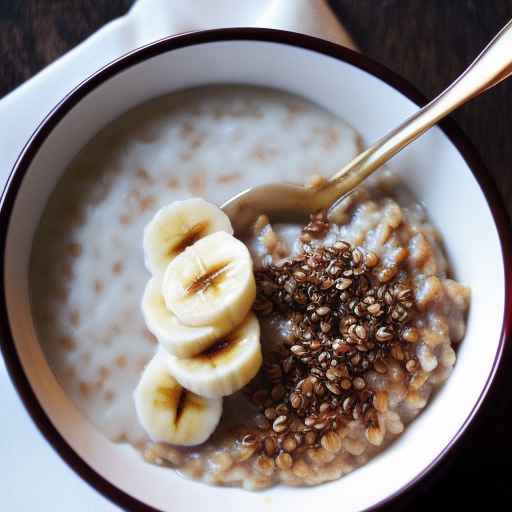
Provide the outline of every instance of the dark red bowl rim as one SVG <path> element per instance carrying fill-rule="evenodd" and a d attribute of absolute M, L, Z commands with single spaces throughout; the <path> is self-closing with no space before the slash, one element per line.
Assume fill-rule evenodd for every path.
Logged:
<path fill-rule="evenodd" d="M 67 464 L 83 479 L 112 502 L 128 510 L 149 512 L 157 510 L 131 496 L 115 486 L 90 467 L 68 444 L 52 423 L 40 404 L 24 372 L 14 342 L 8 319 L 5 289 L 5 248 L 9 223 L 16 196 L 31 162 L 49 134 L 66 114 L 84 97 L 105 81 L 124 70 L 154 56 L 183 47 L 221 41 L 247 40 L 277 43 L 301 48 L 325 55 L 357 67 L 380 79 L 420 106 L 426 104 L 426 99 L 408 82 L 385 67 L 360 54 L 341 46 L 316 38 L 288 31 L 256 28 L 229 28 L 187 33 L 165 38 L 135 50 L 110 63 L 86 79 L 56 105 L 36 129 L 19 156 L 12 170 L 0 199 L 0 261 L 2 292 L 0 299 L 0 322 L 1 348 L 8 371 L 28 413 L 45 438 Z M 439 455 L 421 472 L 394 493 L 373 506 L 373 510 L 389 505 L 401 495 L 419 483 L 455 445 L 476 415 L 493 382 L 512 324 L 511 292 L 512 282 L 511 233 L 509 220 L 497 190 L 475 148 L 451 119 L 446 119 L 439 125 L 445 134 L 456 147 L 467 163 L 482 190 L 493 216 L 499 234 L 505 271 L 505 303 L 500 341 L 491 371 L 478 399 L 463 425 Z"/>

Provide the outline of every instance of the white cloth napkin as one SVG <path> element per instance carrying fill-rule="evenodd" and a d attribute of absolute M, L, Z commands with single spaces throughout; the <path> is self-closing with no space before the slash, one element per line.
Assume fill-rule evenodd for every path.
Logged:
<path fill-rule="evenodd" d="M 0 119 L 4 119 L 0 133 L 0 186 L 6 178 L 23 146 L 39 123 L 57 102 L 88 76 L 109 62 L 136 48 L 166 36 L 188 31 L 225 27 L 244 26 L 277 28 L 300 32 L 330 40 L 354 48 L 352 40 L 323 0 L 138 0 L 126 15 L 111 22 L 5 97 L 0 100 Z"/>
<path fill-rule="evenodd" d="M 19 153 L 37 126 L 56 104 L 81 81 L 107 63 L 138 47 L 166 36 L 189 31 L 225 27 L 244 26 L 276 28 L 300 32 L 319 37 L 354 48 L 352 40 L 330 10 L 324 0 L 138 0 L 126 15 L 106 25 L 81 44 L 50 65 L 31 79 L 0 100 L 0 118 L 3 122 L 0 131 L 0 192 Z M 0 409 L 5 420 L 0 425 L 0 491 L 0 509 L 8 511 L 42 510 L 88 512 L 118 510 L 78 478 L 59 458 L 41 436 L 23 408 L 9 379 L 2 359 L 0 363 Z"/>

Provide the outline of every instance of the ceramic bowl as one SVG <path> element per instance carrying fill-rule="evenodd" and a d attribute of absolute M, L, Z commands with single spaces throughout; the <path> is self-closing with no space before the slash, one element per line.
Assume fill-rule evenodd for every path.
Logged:
<path fill-rule="evenodd" d="M 511 273 L 509 225 L 497 195 L 472 147 L 450 120 L 436 127 L 392 160 L 391 165 L 425 206 L 441 233 L 457 279 L 472 287 L 472 300 L 466 336 L 460 347 L 454 372 L 418 419 L 412 423 L 394 445 L 360 469 L 337 481 L 311 488 L 290 488 L 279 486 L 265 492 L 251 493 L 239 489 L 213 487 L 183 479 L 170 470 L 146 464 L 130 447 L 111 443 L 81 415 L 54 378 L 39 344 L 31 316 L 28 289 L 28 263 L 33 236 L 45 204 L 60 175 L 75 154 L 101 128 L 127 110 L 147 100 L 180 89 L 203 84 L 224 83 L 253 84 L 281 89 L 306 97 L 345 119 L 360 132 L 367 143 L 373 141 L 413 113 L 424 100 L 401 78 L 359 54 L 322 40 L 287 32 L 259 29 L 226 29 L 180 35 L 153 43 L 114 61 L 83 82 L 56 106 L 34 133 L 16 163 L 1 198 L 0 223 L 0 329 L 2 348 L 8 369 L 20 395 L 37 426 L 60 455 L 83 479 L 122 507 L 137 510 L 233 510 L 242 507 L 245 512 L 265 510 L 331 510 L 342 502 L 344 512 L 354 512 L 381 506 L 415 484 L 447 454 L 476 415 L 489 390 L 500 360 L 511 321 L 510 301 Z"/>

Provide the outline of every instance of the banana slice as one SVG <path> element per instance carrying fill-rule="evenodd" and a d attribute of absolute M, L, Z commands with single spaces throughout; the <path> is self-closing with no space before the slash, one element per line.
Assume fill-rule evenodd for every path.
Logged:
<path fill-rule="evenodd" d="M 241 325 L 227 336 L 220 340 L 204 351 L 193 357 L 180 359 L 170 355 L 166 359 L 170 371 L 181 385 L 201 396 L 213 398 L 229 395 L 242 388 L 255 376 L 262 364 L 262 358 L 260 340 L 260 328 L 258 320 L 254 314 L 250 313 Z"/>
<path fill-rule="evenodd" d="M 162 274 L 173 259 L 186 248 L 205 236 L 218 231 L 224 231 L 233 235 L 233 230 L 229 218 L 220 208 L 200 198 L 194 198 L 182 201 L 177 201 L 159 210 L 145 229 L 143 243 L 146 267 L 152 274 Z"/>
<path fill-rule="evenodd" d="M 173 378 L 165 361 L 167 354 L 161 348 L 155 355 L 145 369 L 134 393 L 135 405 L 139 421 L 151 439 L 155 442 L 164 442 L 179 445 L 190 446 L 202 443 L 213 433 L 220 419 L 222 411 L 222 399 L 210 399 L 198 396 L 184 388 Z"/>
<path fill-rule="evenodd" d="M 197 354 L 206 349 L 216 341 L 229 332 L 232 328 L 230 322 L 226 322 L 216 325 L 200 327 L 191 327 L 183 325 L 173 313 L 167 309 L 161 290 L 161 279 L 154 277 L 148 282 L 143 296 L 142 305 L 143 314 L 147 328 L 170 354 L 180 357 L 189 357 Z"/>
<path fill-rule="evenodd" d="M 233 328 L 245 318 L 255 299 L 256 289 L 251 256 L 246 246 L 234 237 L 224 232 L 216 232 L 205 237 L 195 243 L 175 258 L 168 266 L 164 276 L 162 290 L 166 305 L 184 325 L 194 326 L 217 325 L 228 320 Z"/>

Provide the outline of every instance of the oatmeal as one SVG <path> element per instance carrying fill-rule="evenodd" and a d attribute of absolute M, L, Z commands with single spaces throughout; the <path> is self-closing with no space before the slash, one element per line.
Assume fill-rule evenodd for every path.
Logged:
<path fill-rule="evenodd" d="M 174 201 L 197 195 L 218 204 L 247 187 L 274 181 L 307 181 L 314 186 L 359 153 L 359 136 L 340 119 L 307 102 L 280 92 L 244 87 L 219 87 L 178 93 L 133 110 L 104 130 L 75 158 L 50 200 L 34 243 L 31 277 L 32 306 L 43 349 L 60 384 L 85 415 L 112 440 L 130 442 L 149 462 L 177 469 L 181 474 L 212 484 L 242 486 L 253 491 L 277 484 L 311 485 L 338 478 L 367 462 L 395 439 L 427 404 L 433 392 L 447 379 L 456 359 L 455 346 L 463 338 L 470 291 L 452 279 L 439 235 L 418 203 L 386 171 L 347 198 L 329 219 L 321 212 L 306 225 L 274 225 L 263 215 L 245 241 L 254 262 L 257 293 L 253 309 L 261 327 L 262 370 L 241 389 L 221 398 L 193 398 L 172 379 L 158 401 L 165 407 L 179 402 L 196 404 L 208 428 L 196 430 L 188 445 L 207 440 L 198 446 L 181 447 L 163 442 L 152 442 L 138 422 L 132 395 L 140 378 L 164 337 L 147 328 L 140 307 L 145 288 L 154 306 L 162 306 L 158 257 L 153 262 L 153 287 L 146 288 L 149 279 L 140 245 L 145 227 L 158 209 Z M 177 358 L 191 357 L 190 346 L 168 337 L 166 351 L 181 350 Z M 205 346 L 220 332 L 202 333 Z M 169 369 L 168 365 L 154 368 L 156 380 Z M 197 242 L 199 227 L 183 245 Z"/>

